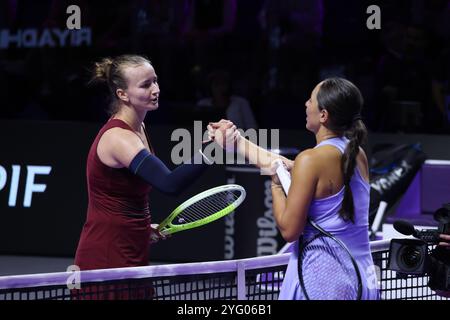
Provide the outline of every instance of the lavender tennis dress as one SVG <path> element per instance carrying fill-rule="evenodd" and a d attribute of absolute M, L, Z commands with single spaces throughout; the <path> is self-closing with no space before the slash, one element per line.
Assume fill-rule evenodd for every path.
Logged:
<path fill-rule="evenodd" d="M 311 202 L 308 214 L 310 218 L 318 224 L 324 229 L 332 234 L 342 241 L 347 247 L 357 262 L 361 273 L 362 287 L 362 299 L 379 299 L 379 292 L 377 288 L 377 280 L 374 265 L 370 251 L 368 232 L 368 214 L 370 195 L 370 186 L 362 177 L 356 166 L 354 174 L 351 179 L 350 184 L 353 194 L 355 212 L 354 223 L 350 221 L 344 221 L 340 216 L 338 212 L 341 207 L 344 195 L 344 187 L 337 193 L 326 198 L 316 199 Z M 280 292 L 279 297 L 280 300 L 305 300 L 299 281 L 297 269 L 298 253 L 298 240 L 293 245 L 292 253 Z M 315 148 L 327 145 L 331 145 L 344 152 L 348 139 L 339 137 L 325 140 L 318 144 Z M 304 231 L 304 238 L 308 239 L 317 232 L 313 227 L 307 224 Z M 332 299 L 339 299 L 338 296 Z"/>

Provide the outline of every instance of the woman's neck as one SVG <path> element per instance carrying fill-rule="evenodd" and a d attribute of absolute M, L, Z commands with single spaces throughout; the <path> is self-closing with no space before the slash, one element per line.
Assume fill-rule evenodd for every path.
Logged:
<path fill-rule="evenodd" d="M 133 108 L 125 106 L 122 106 L 118 112 L 113 116 L 113 118 L 122 120 L 123 121 L 129 125 L 132 129 L 138 132 L 140 132 L 142 124 L 144 120 L 146 115 L 146 111 L 142 112 L 138 112 Z"/>
<path fill-rule="evenodd" d="M 321 127 L 317 133 L 316 134 L 316 144 L 318 144 L 325 140 L 333 138 L 340 137 L 338 134 L 325 128 L 326 127 Z"/>

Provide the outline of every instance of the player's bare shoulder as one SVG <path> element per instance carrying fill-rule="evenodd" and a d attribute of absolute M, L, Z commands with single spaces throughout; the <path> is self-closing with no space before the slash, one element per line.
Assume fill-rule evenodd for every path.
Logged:
<path fill-rule="evenodd" d="M 142 142 L 136 134 L 132 131 L 117 127 L 114 127 L 104 132 L 98 143 L 97 149 L 97 153 L 101 161 L 106 165 L 115 168 L 119 168 L 130 165 L 129 163 L 139 150 L 145 147 Z"/>
<path fill-rule="evenodd" d="M 363 150 L 360 146 L 359 151 L 357 158 L 357 162 L 358 168 L 360 172 L 362 177 L 367 181 L 369 181 L 369 177 L 370 177 L 369 173 L 368 160 L 367 156 L 364 150 Z"/>
<path fill-rule="evenodd" d="M 315 149 L 305 149 L 296 156 L 294 163 L 294 167 L 306 169 L 311 169 L 315 167 L 316 167 L 316 163 L 318 155 Z"/>
<path fill-rule="evenodd" d="M 295 161 L 302 161 L 310 159 L 312 157 L 314 157 L 315 153 L 315 149 L 306 149 L 302 151 L 296 156 Z"/>
<path fill-rule="evenodd" d="M 129 130 L 124 129 L 119 127 L 114 127 L 104 132 L 102 136 L 99 141 L 98 150 L 108 150 L 112 151 L 118 149 L 126 148 L 130 146 L 143 144 L 136 134 Z"/>
<path fill-rule="evenodd" d="M 332 163 L 340 163 L 342 155 L 340 151 L 335 146 L 329 145 L 324 145 L 317 148 L 312 149 L 313 151 L 314 162 L 315 162 L 317 167 L 319 167 L 323 168 L 324 166 L 327 167 Z"/>

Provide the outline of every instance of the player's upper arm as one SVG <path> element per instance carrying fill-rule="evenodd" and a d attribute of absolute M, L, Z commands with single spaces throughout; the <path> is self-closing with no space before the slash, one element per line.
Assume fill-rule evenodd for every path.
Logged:
<path fill-rule="evenodd" d="M 362 177 L 368 182 L 370 177 L 368 164 L 368 160 L 366 155 L 363 149 L 360 146 L 360 150 L 357 158 L 357 162 L 358 168 Z"/>
<path fill-rule="evenodd" d="M 145 148 L 145 146 L 135 133 L 121 128 L 113 128 L 106 131 L 101 137 L 97 147 L 97 153 L 102 163 L 110 167 L 117 168 L 128 167 L 133 159 L 139 151 Z"/>
<path fill-rule="evenodd" d="M 314 154 L 314 150 L 305 150 L 297 156 L 294 162 L 294 166 L 291 172 L 292 181 L 287 199 L 285 211 L 283 215 L 282 227 L 280 228 L 282 232 L 284 239 L 289 242 L 294 241 L 298 238 L 303 231 L 311 201 L 313 200 L 318 179 L 316 160 Z"/>

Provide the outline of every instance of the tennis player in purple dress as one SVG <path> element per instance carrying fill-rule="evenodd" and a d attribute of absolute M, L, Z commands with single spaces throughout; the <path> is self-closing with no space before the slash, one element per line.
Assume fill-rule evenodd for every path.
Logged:
<path fill-rule="evenodd" d="M 368 227 L 368 214 L 370 194 L 368 160 L 361 146 L 367 136 L 367 132 L 361 117 L 363 98 L 358 88 L 350 81 L 340 78 L 331 78 L 323 81 L 316 86 L 306 104 L 306 128 L 316 135 L 316 148 L 303 150 L 293 162 L 285 158 L 281 159 L 291 172 L 292 181 L 287 198 L 278 179 L 273 170 L 272 182 L 273 212 L 279 230 L 286 241 L 294 243 L 294 248 L 284 279 L 279 298 L 287 300 L 305 299 L 299 280 L 298 271 L 299 238 L 308 239 L 317 234 L 316 230 L 306 222 L 308 217 L 345 244 L 355 260 L 361 275 L 362 299 L 379 299 L 376 273 L 369 246 Z M 249 159 L 251 163 L 261 167 L 277 157 L 237 135 L 236 147 L 237 152 Z M 318 279 L 324 274 L 334 281 L 340 277 L 340 273 L 325 264 L 319 270 L 315 270 Z M 325 283 L 323 299 L 345 299 L 347 295 L 341 294 L 346 289 L 332 290 Z M 221 123 L 212 123 L 208 128 L 212 137 L 221 129 Z M 304 265 L 305 273 L 309 265 Z M 233 131 L 225 134 L 231 136 Z"/>
<path fill-rule="evenodd" d="M 332 78 L 323 81 L 316 86 L 306 104 L 306 128 L 315 134 L 317 144 L 315 148 L 305 150 L 296 157 L 291 173 L 292 179 L 288 197 L 286 197 L 277 178 L 273 178 L 272 189 L 274 215 L 278 226 L 285 240 L 289 242 L 295 241 L 292 255 L 284 279 L 279 298 L 286 300 L 298 300 L 305 299 L 298 276 L 298 240 L 301 234 L 305 240 L 310 238 L 318 232 L 307 223 L 307 217 L 344 243 L 356 261 L 361 275 L 362 287 L 362 299 L 378 299 L 377 279 L 369 245 L 368 228 L 368 214 L 370 195 L 368 160 L 361 146 L 368 134 L 360 116 L 363 103 L 362 95 L 356 86 L 346 79 Z M 334 270 L 328 270 L 326 265 L 316 272 L 335 278 L 341 276 Z M 325 284 L 323 299 L 345 299 L 334 292 L 329 292 Z M 303 270 L 309 269 L 307 264 Z"/>

